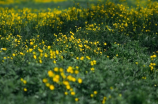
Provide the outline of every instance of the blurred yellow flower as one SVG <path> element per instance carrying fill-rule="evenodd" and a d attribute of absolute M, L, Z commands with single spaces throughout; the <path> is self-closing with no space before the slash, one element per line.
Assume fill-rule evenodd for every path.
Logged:
<path fill-rule="evenodd" d="M 58 67 L 55 67 L 54 70 L 56 72 L 60 71 L 59 70 Z"/>
<path fill-rule="evenodd" d="M 49 70 L 48 72 L 48 76 L 51 77 L 55 76 L 54 75 L 53 71 Z"/>
<path fill-rule="evenodd" d="M 104 43 L 104 45 L 107 45 L 107 43 Z"/>
<path fill-rule="evenodd" d="M 94 94 L 97 94 L 97 91 L 94 91 Z"/>
<path fill-rule="evenodd" d="M 80 77 L 78 80 L 78 83 L 82 83 L 82 79 Z"/>
<path fill-rule="evenodd" d="M 77 98 L 75 98 L 76 103 L 79 99 Z"/>
<path fill-rule="evenodd" d="M 94 97 L 94 95 L 92 94 L 89 96 Z"/>
<path fill-rule="evenodd" d="M 68 92 L 65 92 L 65 95 L 68 95 Z"/>
<path fill-rule="evenodd" d="M 48 81 L 45 77 L 43 80 L 44 84 L 45 83 Z"/>
<path fill-rule="evenodd" d="M 74 93 L 72 90 L 71 95 L 75 95 L 75 91 Z"/>
<path fill-rule="evenodd" d="M 27 88 L 22 89 L 26 92 L 27 90 Z"/>
<path fill-rule="evenodd" d="M 49 86 L 50 90 L 54 90 L 55 87 L 53 86 L 55 85 L 51 85 Z"/>

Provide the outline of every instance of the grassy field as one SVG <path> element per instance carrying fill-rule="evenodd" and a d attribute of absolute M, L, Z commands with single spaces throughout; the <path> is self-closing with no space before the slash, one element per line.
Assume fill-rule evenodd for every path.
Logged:
<path fill-rule="evenodd" d="M 132 2 L 132 0 L 110 0 L 108 1 L 84 0 L 7 0 L 0 0 L 0 104 L 158 104 L 158 57 L 157 59 L 158 52 L 158 2 L 147 0 L 137 0 L 137 2 Z"/>

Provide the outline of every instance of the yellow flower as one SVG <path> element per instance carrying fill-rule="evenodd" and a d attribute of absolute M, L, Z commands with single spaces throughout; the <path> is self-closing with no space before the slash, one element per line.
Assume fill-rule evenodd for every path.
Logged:
<path fill-rule="evenodd" d="M 48 74 L 49 77 L 53 77 L 54 75 L 54 73 L 50 70 L 49 69 Z"/>
<path fill-rule="evenodd" d="M 51 85 L 48 83 L 46 83 L 46 86 L 49 87 Z"/>
<path fill-rule="evenodd" d="M 96 60 L 93 60 L 93 64 L 95 65 L 96 64 Z"/>
<path fill-rule="evenodd" d="M 33 58 L 36 59 L 36 55 L 33 55 Z"/>
<path fill-rule="evenodd" d="M 54 70 L 56 72 L 58 72 L 58 67 L 55 67 Z"/>
<path fill-rule="evenodd" d="M 91 66 L 95 65 L 94 64 L 92 60 L 90 63 L 91 63 Z"/>
<path fill-rule="evenodd" d="M 75 92 L 71 92 L 71 95 L 75 95 Z"/>
<path fill-rule="evenodd" d="M 22 89 L 26 92 L 27 90 L 27 88 Z"/>
<path fill-rule="evenodd" d="M 157 64 L 155 63 L 151 64 L 154 66 Z"/>
<path fill-rule="evenodd" d="M 97 94 L 97 91 L 94 91 L 94 94 Z"/>
<path fill-rule="evenodd" d="M 56 61 L 54 59 L 53 63 L 56 64 Z"/>
<path fill-rule="evenodd" d="M 75 70 L 75 74 L 78 74 L 80 72 L 77 70 Z"/>
<path fill-rule="evenodd" d="M 72 73 L 73 73 L 73 69 L 70 65 L 67 69 L 67 72 Z"/>
<path fill-rule="evenodd" d="M 83 55 L 80 59 L 80 60 L 84 60 L 84 56 Z"/>
<path fill-rule="evenodd" d="M 8 49 L 6 48 L 1 48 L 1 50 L 6 51 Z"/>
<path fill-rule="evenodd" d="M 23 80 L 23 83 L 26 84 L 28 82 L 25 80 Z"/>
<path fill-rule="evenodd" d="M 63 72 L 63 68 L 60 68 L 59 71 L 62 72 Z"/>
<path fill-rule="evenodd" d="M 45 77 L 43 80 L 44 84 L 45 83 L 48 81 Z"/>
<path fill-rule="evenodd" d="M 59 75 L 55 75 L 53 79 L 53 81 L 58 83 L 59 81 L 60 76 Z"/>
<path fill-rule="evenodd" d="M 80 77 L 78 80 L 78 83 L 82 83 L 82 79 Z"/>
<path fill-rule="evenodd" d="M 30 45 L 33 45 L 33 42 L 30 42 Z"/>
<path fill-rule="evenodd" d="M 91 71 L 94 71 L 94 68 L 92 66 Z"/>
<path fill-rule="evenodd" d="M 75 82 L 76 80 L 76 78 L 72 78 L 72 81 Z"/>
<path fill-rule="evenodd" d="M 52 47 L 50 46 L 46 47 L 49 49 Z"/>
<path fill-rule="evenodd" d="M 40 58 L 39 63 L 42 63 L 42 60 Z"/>
<path fill-rule="evenodd" d="M 76 103 L 79 99 L 77 98 L 75 98 Z"/>
<path fill-rule="evenodd" d="M 68 95 L 68 92 L 65 92 L 65 95 Z"/>
<path fill-rule="evenodd" d="M 12 56 L 15 57 L 15 54 L 13 52 Z"/>
<path fill-rule="evenodd" d="M 67 86 L 68 84 L 69 86 L 69 82 L 67 81 L 63 81 L 63 84 Z"/>
<path fill-rule="evenodd" d="M 76 57 L 77 61 L 79 58 L 80 57 Z"/>
<path fill-rule="evenodd" d="M 48 57 L 47 53 L 45 53 L 44 56 L 47 57 Z"/>
<path fill-rule="evenodd" d="M 88 56 L 85 57 L 89 60 L 92 59 Z"/>
<path fill-rule="evenodd" d="M 59 53 L 59 51 L 57 49 L 56 52 L 57 56 Z"/>
<path fill-rule="evenodd" d="M 73 90 L 71 87 L 70 91 L 72 92 Z"/>
<path fill-rule="evenodd" d="M 154 58 L 158 56 L 154 55 L 153 55 Z"/>
<path fill-rule="evenodd" d="M 135 64 L 138 64 L 138 62 L 135 62 Z"/>
<path fill-rule="evenodd" d="M 104 43 L 104 45 L 107 45 L 107 43 Z"/>
<path fill-rule="evenodd" d="M 53 86 L 55 85 L 51 85 L 49 86 L 50 90 L 54 90 L 55 87 Z"/>
<path fill-rule="evenodd" d="M 76 70 L 77 69 L 80 67 L 76 66 Z"/>
<path fill-rule="evenodd" d="M 19 80 L 23 81 L 23 78 L 22 78 Z"/>
<path fill-rule="evenodd" d="M 66 85 L 66 89 L 70 89 L 71 88 L 70 85 Z"/>
<path fill-rule="evenodd" d="M 94 97 L 94 95 L 92 94 L 89 96 Z"/>

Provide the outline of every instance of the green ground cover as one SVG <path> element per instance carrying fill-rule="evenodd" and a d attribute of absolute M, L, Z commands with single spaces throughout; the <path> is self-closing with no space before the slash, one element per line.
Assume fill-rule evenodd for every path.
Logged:
<path fill-rule="evenodd" d="M 158 52 L 158 7 L 158 3 L 154 1 L 137 1 L 137 4 L 129 0 L 125 1 L 121 0 L 119 2 L 115 0 L 111 1 L 85 1 L 87 0 L 57 2 L 41 3 L 34 2 L 30 0 L 31 1 L 23 1 L 19 3 L 15 2 L 5 4 L 1 4 L 0 19 L 0 104 L 80 104 L 157 104 L 158 102 L 157 76 L 158 72 L 158 60 L 157 56 Z"/>

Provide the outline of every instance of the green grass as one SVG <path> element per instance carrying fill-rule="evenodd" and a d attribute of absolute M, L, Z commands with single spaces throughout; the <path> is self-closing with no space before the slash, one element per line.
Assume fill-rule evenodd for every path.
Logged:
<path fill-rule="evenodd" d="M 158 60 L 157 56 L 158 50 L 158 44 L 157 40 L 158 28 L 157 2 L 149 4 L 146 9 L 137 7 L 133 11 L 117 3 L 117 1 L 103 3 L 89 2 L 88 6 L 86 1 L 77 1 L 80 5 L 76 4 L 71 1 L 66 1 L 66 2 L 54 4 L 55 3 L 37 4 L 31 2 L 18 4 L 2 5 L 10 8 L 6 9 L 1 8 L 2 17 L 0 17 L 0 104 L 53 104 L 105 104 L 157 104 L 158 102 L 157 77 L 158 73 Z M 60 6 L 59 11 L 55 10 L 53 12 L 53 8 L 57 8 Z M 74 7 L 65 11 L 61 11 L 69 7 Z M 25 7 L 33 9 L 26 9 L 20 10 Z M 95 7 L 91 7 L 91 3 L 95 5 Z M 58 14 L 54 14 L 60 11 L 62 12 Z M 34 9 L 39 9 L 36 11 L 32 10 Z M 127 1 L 128 4 L 131 1 Z"/>

